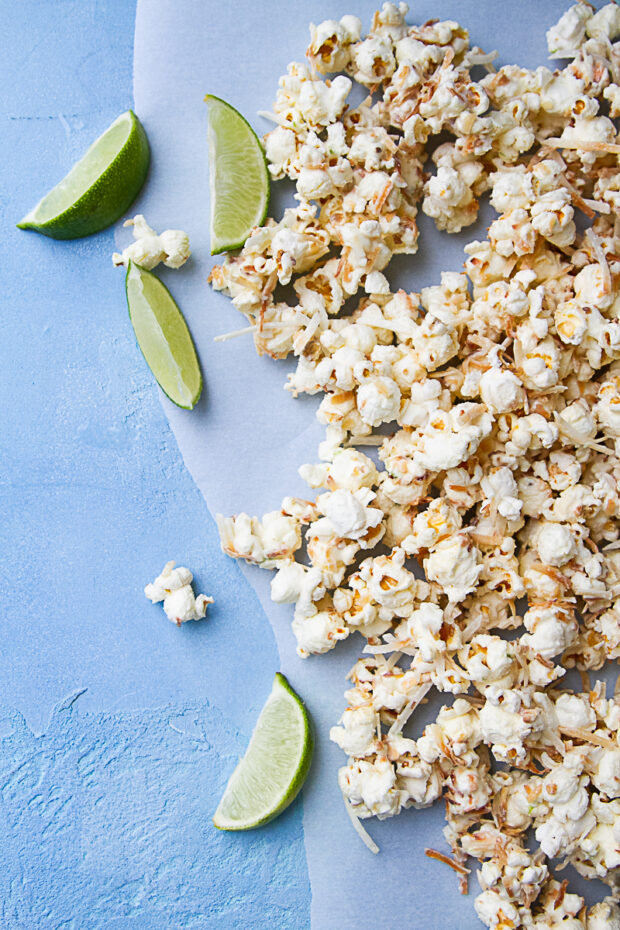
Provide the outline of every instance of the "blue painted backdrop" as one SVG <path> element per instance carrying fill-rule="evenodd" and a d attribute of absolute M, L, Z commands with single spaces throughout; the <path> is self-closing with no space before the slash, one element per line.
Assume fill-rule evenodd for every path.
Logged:
<path fill-rule="evenodd" d="M 209 820 L 235 759 L 243 750 L 278 665 L 275 643 L 259 603 L 235 564 L 221 554 L 214 525 L 202 498 L 185 469 L 129 325 L 121 271 L 112 268 L 113 231 L 69 244 L 15 230 L 14 223 L 48 190 L 119 113 L 132 105 L 132 56 L 135 4 L 126 0 L 23 0 L 3 5 L 4 51 L 0 61 L 3 158 L 0 209 L 2 220 L 2 312 L 0 318 L 0 604 L 0 926 L 5 930 L 148 930 L 192 928 L 306 928 L 309 924 L 310 899 L 299 802 L 268 830 L 240 836 L 219 834 Z M 172 557 L 195 572 L 198 589 L 215 597 L 208 620 L 177 630 L 141 591 Z"/>

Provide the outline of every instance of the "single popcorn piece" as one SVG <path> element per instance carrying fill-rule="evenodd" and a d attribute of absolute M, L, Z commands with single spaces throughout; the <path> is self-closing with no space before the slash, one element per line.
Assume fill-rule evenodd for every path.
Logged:
<path fill-rule="evenodd" d="M 342 17 L 340 21 L 326 20 L 317 26 L 310 24 L 311 42 L 306 55 L 320 73 L 331 73 L 345 70 L 351 59 L 351 46 L 360 39 L 362 25 L 360 20 L 354 16 L 347 15 Z"/>
<path fill-rule="evenodd" d="M 549 565 L 560 566 L 567 562 L 575 555 L 577 551 L 573 535 L 569 527 L 559 523 L 543 523 L 536 535 L 536 545 L 541 562 Z"/>
<path fill-rule="evenodd" d="M 438 582 L 444 590 L 450 602 L 458 602 L 464 600 L 466 596 L 474 590 L 482 568 L 480 564 L 478 550 L 470 542 L 464 534 L 457 534 L 441 541 L 434 548 L 432 552 L 424 562 L 424 567 L 429 580 Z"/>
<path fill-rule="evenodd" d="M 144 590 L 146 597 L 150 599 L 152 603 L 163 602 L 163 608 L 169 620 L 179 625 L 190 620 L 198 620 L 204 618 L 208 605 L 214 603 L 213 598 L 201 594 L 195 597 L 192 587 L 193 575 L 187 568 L 179 566 L 175 568 L 175 561 L 168 561 L 164 567 L 161 573 L 153 583 L 147 585 Z"/>
<path fill-rule="evenodd" d="M 148 270 L 152 269 L 162 262 L 168 267 L 178 269 L 187 261 L 191 254 L 188 235 L 180 230 L 166 230 L 159 235 L 147 224 L 143 215 L 139 214 L 132 219 L 126 220 L 123 226 L 132 228 L 134 242 L 124 249 L 122 253 L 114 252 L 113 257 L 113 263 L 117 266 L 128 266 L 129 260 Z"/>
<path fill-rule="evenodd" d="M 578 3 L 569 8 L 555 25 L 547 31 L 547 44 L 551 58 L 574 58 L 578 53 L 579 49 L 585 38 L 587 25 L 592 16 L 592 9 L 584 4 Z"/>
<path fill-rule="evenodd" d="M 300 520 L 295 516 L 290 516 L 278 510 L 265 515 L 261 520 L 243 513 L 227 519 L 221 515 L 216 516 L 223 551 L 235 558 L 243 558 L 247 561 L 268 568 L 276 567 L 282 560 L 290 559 L 301 545 Z"/>

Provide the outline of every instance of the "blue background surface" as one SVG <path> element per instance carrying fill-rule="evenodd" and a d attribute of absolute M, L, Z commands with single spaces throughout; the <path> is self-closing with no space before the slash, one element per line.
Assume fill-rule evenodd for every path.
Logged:
<path fill-rule="evenodd" d="M 344 757 L 327 736 L 343 707 L 344 676 L 360 649 L 356 636 L 329 656 L 303 662 L 295 656 L 288 606 L 269 604 L 267 572 L 241 567 L 223 555 L 205 499 L 213 509 L 263 511 L 277 507 L 283 493 L 307 493 L 296 473 L 299 462 L 312 460 L 321 430 L 312 415 L 315 398 L 294 402 L 281 392 L 287 365 L 257 358 L 249 340 L 213 345 L 213 335 L 244 324 L 227 299 L 205 288 L 209 260 L 204 91 L 213 91 L 239 106 L 260 132 L 269 128 L 255 113 L 269 106 L 287 61 L 303 56 L 309 21 L 354 11 L 370 22 L 375 0 L 297 0 L 271 0 L 272 15 L 248 0 L 217 6 L 213 0 L 140 0 L 134 48 L 134 0 L 25 0 L 3 4 L 5 45 L 0 67 L 3 158 L 0 194 L 3 239 L 0 386 L 3 416 L 0 451 L 0 930 L 264 930 L 332 930 L 461 929 L 480 926 L 473 909 L 476 881 L 462 900 L 451 872 L 424 857 L 424 845 L 441 845 L 442 806 L 368 826 L 383 852 L 375 859 L 354 836 L 334 781 Z M 114 230 L 71 244 L 19 231 L 13 224 L 50 188 L 121 111 L 132 105 L 132 77 L 140 115 L 153 143 L 152 171 L 137 206 L 157 228 L 187 228 L 196 253 L 182 272 L 162 272 L 188 317 L 206 375 L 205 397 L 192 413 L 163 404 L 135 343 L 126 310 L 122 271 L 113 267 Z M 309 702 L 317 727 L 317 752 L 304 797 L 266 830 L 240 835 L 218 834 L 209 820 L 280 665 Z M 546 61 L 544 32 L 569 2 L 525 0 L 417 0 L 408 19 L 420 22 L 434 15 L 462 20 L 478 44 L 531 67 Z M 205 621 L 177 629 L 142 593 L 170 557 L 192 568 L 198 589 L 216 598 Z M 461 268 L 463 243 L 484 234 L 485 214 L 476 227 L 448 238 L 421 216 L 421 248 L 414 262 L 395 260 L 389 279 L 412 290 L 437 281 L 442 268 Z M 282 194 L 274 188 L 274 212 L 282 208 Z"/>
<path fill-rule="evenodd" d="M 237 566 L 220 552 L 216 530 L 202 497 L 185 468 L 128 321 L 122 271 L 112 267 L 113 230 L 77 242 L 58 242 L 15 229 L 14 223 L 47 191 L 120 112 L 131 106 L 135 4 L 124 0 L 27 1 L 4 5 L 5 48 L 0 64 L 3 159 L 0 203 L 3 237 L 0 378 L 3 418 L 0 443 L 0 924 L 3 930 L 157 930 L 161 928 L 307 928 L 310 899 L 299 801 L 268 830 L 237 836 L 217 833 L 209 820 L 237 756 L 242 753 L 279 663 L 275 642 L 259 602 Z M 199 589 L 216 598 L 207 620 L 178 629 L 142 593 L 169 557 L 192 568 Z"/>

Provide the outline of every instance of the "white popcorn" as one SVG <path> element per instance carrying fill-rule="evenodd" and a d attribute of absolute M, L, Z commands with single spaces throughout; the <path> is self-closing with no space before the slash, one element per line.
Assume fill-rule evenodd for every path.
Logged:
<path fill-rule="evenodd" d="M 587 930 L 620 930 L 620 907 L 613 897 L 607 897 L 602 901 L 597 903 L 589 910 L 587 920 Z M 600 11 L 602 12 L 608 7 L 605 7 Z M 614 9 L 617 9 L 614 4 Z"/>
<path fill-rule="evenodd" d="M 281 603 L 296 603 L 295 616 L 313 616 L 317 611 L 314 602 L 319 601 L 325 593 L 322 574 L 320 570 L 314 567 L 310 568 L 300 563 L 293 561 L 287 561 L 280 565 L 271 582 L 271 597 L 274 602 Z"/>
<path fill-rule="evenodd" d="M 419 442 L 414 453 L 414 461 L 426 470 L 436 472 L 455 467 L 475 453 L 481 441 L 491 430 L 492 420 L 481 405 L 465 403 L 455 406 L 449 411 L 436 411 L 421 432 Z"/>
<path fill-rule="evenodd" d="M 576 300 L 583 306 L 588 306 L 603 310 L 609 307 L 612 301 L 612 297 L 604 273 L 599 264 L 586 265 L 576 276 L 574 284 Z"/>
<path fill-rule="evenodd" d="M 584 310 L 576 300 L 572 299 L 564 302 L 557 307 L 554 317 L 556 328 L 558 335 L 563 343 L 571 345 L 580 345 L 588 328 L 587 316 Z"/>
<path fill-rule="evenodd" d="M 129 261 L 136 263 L 147 270 L 151 270 L 162 262 L 168 267 L 176 269 L 182 266 L 190 256 L 189 238 L 186 233 L 180 230 L 166 230 L 159 235 L 147 224 L 143 215 L 139 214 L 132 219 L 126 220 L 123 226 L 132 228 L 133 236 L 135 241 L 120 253 L 113 253 L 113 263 L 118 266 L 128 267 Z"/>
<path fill-rule="evenodd" d="M 601 877 L 616 889 L 620 839 L 619 758 L 620 704 L 596 681 L 577 694 L 559 688 L 568 667 L 591 672 L 620 657 L 618 529 L 620 468 L 620 235 L 620 184 L 614 121 L 620 112 L 616 40 L 620 35 L 620 13 L 612 3 L 597 13 L 585 4 L 574 5 L 548 33 L 552 54 L 569 60 L 564 69 L 488 68 L 493 57 L 470 45 L 467 31 L 452 21 L 407 26 L 405 5 L 383 4 L 366 35 L 354 16 L 311 28 L 310 66 L 290 65 L 274 107 L 277 126 L 264 140 L 271 174 L 293 180 L 299 206 L 254 231 L 241 251 L 213 270 L 209 279 L 247 316 L 258 352 L 298 359 L 286 386 L 292 395 L 323 393 L 316 417 L 326 427 L 317 465 L 303 465 L 299 473 L 318 494 L 311 502 L 290 498 L 260 521 L 243 514 L 220 522 L 225 551 L 276 571 L 271 590 L 274 601 L 294 604 L 293 627 L 301 657 L 328 651 L 355 630 L 365 638 L 364 655 L 352 669 L 347 708 L 331 736 L 350 758 L 338 778 L 351 814 L 389 817 L 445 796 L 448 840 L 457 871 L 466 854 L 482 862 L 477 912 L 489 927 L 582 930 L 608 911 L 591 909 L 550 875 L 545 858 L 558 854 L 587 877 Z M 389 293 L 391 257 L 417 250 L 419 205 L 440 229 L 455 233 L 477 219 L 480 199 L 489 189 L 494 210 L 486 241 L 467 244 L 464 274 L 443 271 L 440 282 L 415 293 Z M 416 740 L 403 736 L 403 727 L 432 687 L 458 696 Z M 348 107 L 349 78 L 320 79 L 339 68 L 372 92 L 360 105 Z M 378 445 L 378 464 L 349 445 Z M 522 834 L 531 827 L 542 847 L 529 852 Z M 289 283 L 295 295 L 289 307 L 276 286 Z M 390 550 L 357 561 L 383 539 Z M 470 71 L 479 64 L 490 72 L 478 82 Z"/>
<path fill-rule="evenodd" d="M 330 82 L 312 79 L 309 69 L 304 65 L 292 62 L 288 67 L 286 76 L 281 78 L 273 113 L 282 121 L 281 125 L 289 125 L 294 129 L 304 125 L 314 128 L 322 128 L 336 121 L 341 115 L 352 84 L 348 78 L 340 75 Z"/>
<path fill-rule="evenodd" d="M 307 617 L 297 616 L 292 620 L 292 629 L 297 641 L 297 653 L 301 658 L 305 658 L 312 654 L 322 654 L 334 648 L 338 641 L 347 638 L 349 631 L 335 611 L 321 610 Z"/>
<path fill-rule="evenodd" d="M 378 482 L 378 472 L 372 460 L 362 453 L 355 449 L 345 449 L 339 451 L 334 457 L 332 462 L 327 466 L 327 477 L 326 484 L 328 488 L 336 489 L 341 488 L 355 492 L 363 488 L 370 488 Z"/>
<path fill-rule="evenodd" d="M 348 708 L 343 714 L 339 725 L 330 729 L 330 739 L 337 743 L 346 754 L 351 756 L 362 757 L 372 754 L 376 749 L 377 729 L 379 725 L 379 717 L 374 707 L 363 705 L 358 707 Z"/>
<path fill-rule="evenodd" d="M 301 534 L 298 519 L 284 514 L 278 511 L 274 511 L 265 515 L 260 521 L 243 513 L 231 518 L 226 518 L 218 514 L 216 518 L 223 551 L 235 558 L 242 558 L 249 562 L 258 564 L 265 568 L 275 567 L 280 560 L 288 560 L 301 545 Z"/>
<path fill-rule="evenodd" d="M 205 616 L 208 605 L 214 603 L 213 598 L 201 594 L 196 597 L 192 589 L 193 575 L 187 568 L 179 566 L 175 568 L 175 561 L 168 561 L 164 567 L 161 573 L 153 583 L 147 585 L 144 590 L 145 595 L 154 603 L 163 601 L 163 608 L 169 620 L 180 626 L 184 622 L 201 619 Z"/>
<path fill-rule="evenodd" d="M 598 401 L 594 408 L 596 418 L 601 425 L 605 432 L 613 437 L 620 437 L 620 378 L 616 376 L 601 383 L 598 393 Z"/>
<path fill-rule="evenodd" d="M 311 42 L 307 53 L 309 58 L 321 73 L 343 71 L 350 61 L 352 44 L 359 40 L 361 32 L 361 21 L 355 16 L 346 15 L 342 17 L 340 21 L 326 20 L 317 26 L 310 24 Z"/>
<path fill-rule="evenodd" d="M 457 534 L 438 543 L 424 563 L 425 572 L 430 580 L 438 582 L 445 591 L 450 602 L 458 602 L 463 600 L 475 587 L 482 568 L 479 562 L 479 551 L 472 545 L 464 534 Z"/>
<path fill-rule="evenodd" d="M 606 749 L 601 755 L 597 766 L 591 777 L 592 782 L 599 792 L 611 799 L 620 797 L 620 749 Z"/>
<path fill-rule="evenodd" d="M 437 381 L 427 379 L 410 384 L 410 395 L 408 399 L 403 399 L 399 419 L 399 423 L 404 426 L 422 427 L 426 425 L 431 414 L 439 408 L 441 393 L 441 384 Z"/>
<path fill-rule="evenodd" d="M 481 486 L 486 498 L 494 503 L 499 513 L 508 520 L 515 520 L 519 518 L 523 503 L 519 500 L 517 484 L 509 468 L 503 467 L 491 470 L 482 480 Z"/>
<path fill-rule="evenodd" d="M 382 295 L 389 294 L 389 283 L 384 275 L 378 271 L 371 271 L 366 277 L 364 288 L 367 294 L 380 294 Z"/>
<path fill-rule="evenodd" d="M 572 614 L 560 606 L 533 606 L 525 614 L 523 620 L 525 627 L 529 632 L 522 637 L 521 641 L 535 652 L 548 659 L 563 652 L 574 641 L 577 631 L 577 624 Z"/>
<path fill-rule="evenodd" d="M 578 3 L 568 9 L 554 26 L 547 31 L 547 45 L 551 57 L 558 58 L 571 58 L 576 56 L 578 50 L 585 38 L 588 20 L 592 17 L 592 9 L 584 4 Z"/>
<path fill-rule="evenodd" d="M 386 77 L 390 77 L 395 68 L 395 63 L 392 43 L 389 37 L 370 35 L 354 47 L 352 57 L 351 70 L 354 77 L 360 84 L 373 85 L 379 83 Z"/>
<path fill-rule="evenodd" d="M 440 607 L 431 603 L 424 603 L 410 614 L 395 630 L 395 648 L 405 653 L 417 650 L 423 662 L 432 663 L 436 661 L 438 654 L 446 652 L 446 645 L 440 635 L 444 619 L 444 614 Z"/>
<path fill-rule="evenodd" d="M 314 523 L 312 529 L 315 535 L 333 535 L 340 538 L 358 539 L 364 536 L 371 529 L 378 526 L 383 518 L 383 512 L 378 508 L 369 506 L 376 496 L 369 488 L 362 488 L 354 492 L 347 489 L 340 489 L 320 495 L 316 502 L 320 512 L 324 514 L 325 520 Z"/>
<path fill-rule="evenodd" d="M 517 690 L 487 689 L 485 705 L 480 710 L 479 716 L 482 738 L 489 744 L 494 755 L 500 761 L 509 759 L 513 754 L 518 759 L 525 755 L 524 740 L 531 733 L 532 727 L 521 712 L 522 705 L 521 696 Z"/>
<path fill-rule="evenodd" d="M 571 204 L 571 194 L 566 188 L 560 188 L 542 195 L 531 207 L 532 226 L 540 234 L 553 244 L 563 248 L 568 246 L 574 241 L 576 233 L 576 227 L 573 220 L 574 210 Z"/>
<path fill-rule="evenodd" d="M 365 584 L 372 599 L 392 614 L 399 616 L 405 616 L 411 607 L 416 589 L 416 581 L 412 573 L 404 567 L 405 553 L 402 549 L 395 548 L 389 556 L 380 556 L 368 559 L 361 563 L 359 571 L 359 579 Z"/>
<path fill-rule="evenodd" d="M 514 667 L 514 648 L 511 644 L 497 636 L 485 634 L 478 634 L 472 640 L 468 647 L 463 647 L 459 654 L 459 658 L 471 679 L 482 693 L 486 693 L 486 687 L 509 687 L 512 683 Z"/>
<path fill-rule="evenodd" d="M 576 553 L 576 547 L 573 535 L 569 527 L 559 523 L 543 523 L 536 535 L 536 544 L 539 556 L 542 562 L 549 565 L 560 566 L 570 560 Z"/>
<path fill-rule="evenodd" d="M 479 383 L 480 396 L 492 413 L 505 413 L 519 408 L 523 402 L 524 395 L 522 382 L 513 372 L 496 367 L 492 367 L 482 374 Z"/>
<path fill-rule="evenodd" d="M 497 212 L 501 214 L 517 208 L 528 208 L 533 198 L 532 174 L 526 171 L 524 166 L 518 166 L 503 169 L 496 172 L 491 176 L 492 187 L 491 202 Z"/>
<path fill-rule="evenodd" d="M 607 38 L 614 41 L 620 34 L 620 11 L 615 3 L 609 3 L 602 7 L 589 18 L 586 23 L 586 32 L 589 37 L 596 38 Z"/>
<path fill-rule="evenodd" d="M 519 927 L 520 919 L 518 910 L 510 900 L 506 893 L 496 889 L 487 889 L 477 896 L 474 902 L 474 906 L 480 920 L 489 927 L 494 928 L 503 925 Z"/>
<path fill-rule="evenodd" d="M 402 548 L 409 553 L 415 553 L 423 549 L 431 549 L 442 539 L 455 533 L 461 528 L 462 522 L 460 515 L 457 510 L 440 497 L 430 502 L 427 509 L 417 514 L 411 527 L 412 531 L 403 541 Z"/>
<path fill-rule="evenodd" d="M 372 376 L 364 380 L 357 391 L 357 407 L 364 422 L 371 426 L 377 426 L 384 422 L 389 422 L 395 419 L 400 408 L 401 396 L 400 389 L 394 380 L 385 376 Z"/>
<path fill-rule="evenodd" d="M 555 703 L 555 710 L 558 722 L 562 726 L 589 729 L 595 725 L 596 721 L 596 715 L 591 706 L 579 695 L 561 694 Z"/>
<path fill-rule="evenodd" d="M 446 229 L 450 232 L 459 232 L 463 226 L 468 225 L 475 219 L 477 212 L 477 202 L 470 188 L 464 179 L 461 172 L 449 165 L 439 165 L 436 175 L 431 175 L 425 187 L 425 198 L 423 204 L 424 213 L 435 219 L 438 229 Z"/>
<path fill-rule="evenodd" d="M 338 776 L 339 784 L 344 796 L 350 801 L 357 816 L 364 818 L 375 814 L 380 820 L 399 811 L 401 804 L 401 795 L 396 786 L 396 776 L 393 765 L 384 757 L 378 757 L 375 762 L 358 761 L 349 767 L 340 769 Z"/>
<path fill-rule="evenodd" d="M 573 124 L 565 127 L 561 136 L 562 141 L 574 143 L 576 148 L 576 153 L 584 166 L 590 166 L 594 164 L 597 158 L 597 152 L 587 149 L 587 143 L 614 143 L 616 138 L 616 130 L 612 121 L 605 116 L 590 115 L 576 116 Z M 578 146 L 581 141 L 585 141 L 586 147 L 582 149 Z"/>

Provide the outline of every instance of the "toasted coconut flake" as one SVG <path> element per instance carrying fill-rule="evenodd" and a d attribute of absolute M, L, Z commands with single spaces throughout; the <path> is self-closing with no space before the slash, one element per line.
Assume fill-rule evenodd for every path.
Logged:
<path fill-rule="evenodd" d="M 613 749 L 617 748 L 615 743 L 611 739 L 589 731 L 579 727 L 568 727 L 560 725 L 559 728 L 560 733 L 571 738 L 577 739 L 597 745 L 609 749 Z"/>
<path fill-rule="evenodd" d="M 344 448 L 349 448 L 357 446 L 362 446 L 377 447 L 381 446 L 387 437 L 374 435 L 364 436 L 351 435 L 347 441 L 343 445 Z"/>
<path fill-rule="evenodd" d="M 255 331 L 256 327 L 254 324 L 249 326 L 245 327 L 222 334 L 219 335 L 213 338 L 213 342 L 224 342 L 242 335 L 253 332 Z"/>
<path fill-rule="evenodd" d="M 365 846 L 374 854 L 379 853 L 380 849 L 363 826 L 360 820 L 354 811 L 348 799 L 343 796 L 345 808 L 356 832 L 357 832 Z"/>
<path fill-rule="evenodd" d="M 471 870 L 467 868 L 450 857 L 432 848 L 424 848 L 425 855 L 430 858 L 442 862 L 450 867 L 455 871 L 461 875 L 466 876 L 470 874 Z"/>
<path fill-rule="evenodd" d="M 582 437 L 556 412 L 554 412 L 554 419 L 560 433 L 570 440 L 575 446 L 587 448 L 602 454 L 613 455 L 615 451 L 600 443 L 598 443 L 593 440 L 587 440 Z"/>
<path fill-rule="evenodd" d="M 432 687 L 432 683 L 429 681 L 420 685 L 408 703 L 402 709 L 395 720 L 390 727 L 388 733 L 388 737 L 394 736 L 395 734 L 400 733 L 416 708 Z"/>
<path fill-rule="evenodd" d="M 605 285 L 605 294 L 612 294 L 612 278 L 607 259 L 600 240 L 592 228 L 586 229 L 585 237 L 590 244 L 598 262 L 602 272 Z"/>
<path fill-rule="evenodd" d="M 585 151 L 590 152 L 599 152 L 613 154 L 620 154 L 620 144 L 601 141 L 585 140 L 564 140 L 560 138 L 551 137 L 544 140 L 544 145 L 554 148 Z"/>

